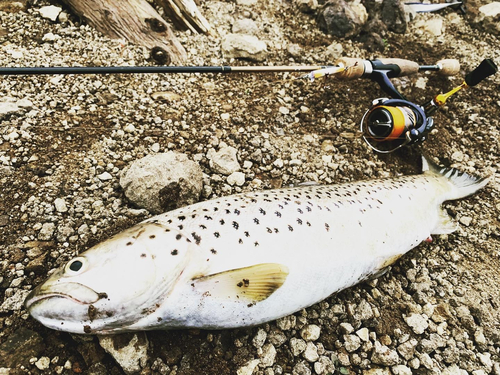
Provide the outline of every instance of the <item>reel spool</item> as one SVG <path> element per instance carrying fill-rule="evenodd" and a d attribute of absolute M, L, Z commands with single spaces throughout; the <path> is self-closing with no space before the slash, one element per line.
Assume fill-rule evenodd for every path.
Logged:
<path fill-rule="evenodd" d="M 382 98 L 374 101 L 371 108 L 365 113 L 362 119 L 360 127 L 365 142 L 374 150 L 381 153 L 390 153 L 403 146 L 425 140 L 426 133 L 430 130 L 433 125 L 433 119 L 426 116 L 423 108 L 409 101 L 400 99 L 394 99 Z"/>

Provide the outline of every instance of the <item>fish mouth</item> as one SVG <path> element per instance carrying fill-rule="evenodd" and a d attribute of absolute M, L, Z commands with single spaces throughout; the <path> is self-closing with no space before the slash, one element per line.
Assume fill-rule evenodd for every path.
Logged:
<path fill-rule="evenodd" d="M 106 293 L 97 293 L 92 289 L 79 283 L 69 282 L 70 283 L 53 284 L 49 285 L 43 284 L 37 287 L 30 292 L 26 298 L 24 304 L 27 310 L 28 310 L 36 304 L 42 301 L 53 298 L 62 298 L 70 300 L 78 304 L 87 305 L 94 303 L 103 298 L 107 297 Z"/>

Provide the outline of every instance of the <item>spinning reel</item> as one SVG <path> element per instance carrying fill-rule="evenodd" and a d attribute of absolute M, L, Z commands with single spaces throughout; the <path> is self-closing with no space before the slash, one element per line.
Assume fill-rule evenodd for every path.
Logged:
<path fill-rule="evenodd" d="M 445 104 L 446 100 L 461 89 L 474 86 L 489 76 L 497 72 L 497 67 L 491 59 L 485 59 L 480 65 L 466 76 L 464 81 L 461 85 L 446 93 L 438 95 L 421 106 L 405 99 L 394 87 L 389 78 L 401 75 L 401 70 L 398 64 L 385 64 L 381 61 L 368 61 L 372 66 L 371 72 L 364 71 L 363 76 L 368 76 L 373 80 L 379 83 L 382 89 L 392 97 L 376 99 L 369 110 L 363 116 L 360 127 L 364 141 L 374 150 L 381 153 L 390 153 L 404 146 L 424 141 L 434 124 L 432 116 L 436 109 Z M 438 71 L 445 75 L 456 74 L 460 69 L 457 60 L 444 60 L 437 64 Z M 428 66 L 419 68 L 418 70 L 435 70 Z"/>

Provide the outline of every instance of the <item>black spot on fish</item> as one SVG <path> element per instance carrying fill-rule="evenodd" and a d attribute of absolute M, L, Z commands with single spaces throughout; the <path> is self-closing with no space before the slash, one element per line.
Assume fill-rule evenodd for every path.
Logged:
<path fill-rule="evenodd" d="M 178 215 L 178 219 L 181 221 L 185 220 L 187 218 L 183 215 L 179 216 Z"/>
<path fill-rule="evenodd" d="M 238 242 L 240 243 L 238 244 L 243 244 L 243 240 L 240 238 Z"/>
<path fill-rule="evenodd" d="M 312 224 L 308 221 L 306 221 L 306 225 L 310 227 L 311 225 Z"/>
<path fill-rule="evenodd" d="M 281 209 L 284 209 L 284 206 L 280 204 L 277 206 Z"/>
<path fill-rule="evenodd" d="M 358 221 L 359 226 L 362 227 L 362 225 L 361 221 Z"/>
<path fill-rule="evenodd" d="M 258 242 L 254 242 L 254 246 L 256 247 L 260 245 L 259 244 Z"/>
<path fill-rule="evenodd" d="M 299 218 L 297 218 L 297 223 L 300 225 L 304 224 L 303 223 L 303 221 Z"/>
<path fill-rule="evenodd" d="M 192 232 L 192 236 L 195 241 L 197 245 L 199 245 L 201 241 L 201 237 L 195 232 Z"/>
<path fill-rule="evenodd" d="M 196 214 L 192 214 L 191 217 L 191 218 L 195 219 L 193 218 L 196 218 L 197 215 Z"/>
<path fill-rule="evenodd" d="M 268 233 L 272 233 L 272 229 L 268 227 L 266 228 Z"/>
<path fill-rule="evenodd" d="M 266 215 L 266 211 L 264 209 L 260 208 L 259 207 L 259 211 L 262 215 Z"/>
<path fill-rule="evenodd" d="M 207 215 L 206 215 L 203 217 L 207 220 L 213 220 L 213 218 L 211 216 Z"/>
<path fill-rule="evenodd" d="M 220 236 L 220 233 L 218 232 L 214 232 L 214 236 L 217 238 L 221 237 Z"/>
<path fill-rule="evenodd" d="M 153 235 L 150 235 L 149 238 L 151 239 L 153 239 L 157 236 Z"/>
<path fill-rule="evenodd" d="M 147 257 L 148 256 L 144 253 L 142 253 L 140 257 L 143 258 Z"/>
<path fill-rule="evenodd" d="M 233 228 L 238 229 L 239 228 L 239 224 L 235 221 L 233 221 L 232 224 Z"/>
<path fill-rule="evenodd" d="M 178 225 L 179 230 L 182 230 L 183 229 L 183 225 Z"/>
<path fill-rule="evenodd" d="M 97 310 L 94 305 L 90 304 L 88 308 L 88 315 L 89 319 L 91 322 L 96 318 L 97 314 Z"/>
<path fill-rule="evenodd" d="M 325 223 L 325 228 L 328 233 L 330 229 L 330 227 L 328 223 L 327 223 Z"/>
<path fill-rule="evenodd" d="M 249 237 L 250 235 L 248 231 L 245 231 L 244 233 L 246 237 Z"/>
<path fill-rule="evenodd" d="M 202 224 L 198 226 L 202 229 L 205 229 L 208 228 L 204 225 Z"/>
<path fill-rule="evenodd" d="M 89 325 L 85 325 L 83 328 L 85 333 L 89 334 L 93 331 L 91 331 L 91 327 Z"/>
<path fill-rule="evenodd" d="M 228 214 L 228 216 L 231 212 L 231 210 L 228 210 L 226 207 L 226 214 Z"/>
<path fill-rule="evenodd" d="M 220 209 L 218 207 L 214 207 L 213 211 L 216 212 Z"/>
<path fill-rule="evenodd" d="M 222 219 L 220 219 L 219 223 L 222 225 L 226 224 L 224 223 L 226 222 Z"/>
<path fill-rule="evenodd" d="M 132 241 L 131 243 L 130 241 L 126 243 L 126 246 L 131 246 L 132 245 Z"/>
<path fill-rule="evenodd" d="M 281 217 L 282 216 L 280 212 L 276 211 L 275 214 L 277 217 Z"/>
<path fill-rule="evenodd" d="M 308 212 L 311 212 L 312 211 L 311 207 L 307 206 L 306 208 Z"/>
<path fill-rule="evenodd" d="M 279 233 L 279 232 L 278 228 L 274 228 L 275 233 Z"/>
<path fill-rule="evenodd" d="M 178 251 L 179 250 L 175 249 L 171 251 L 171 255 L 175 256 L 178 255 Z"/>
<path fill-rule="evenodd" d="M 173 223 L 172 222 L 172 219 L 168 219 L 167 222 L 169 224 Z"/>
<path fill-rule="evenodd" d="M 177 234 L 175 238 L 177 239 L 175 240 L 179 240 L 183 237 L 182 236 L 181 234 Z"/>
<path fill-rule="evenodd" d="M 240 215 L 240 211 L 237 209 L 235 209 L 234 212 L 236 215 Z"/>
<path fill-rule="evenodd" d="M 212 252 L 210 253 L 217 254 L 217 251 L 216 250 L 212 248 L 210 251 Z"/>
<path fill-rule="evenodd" d="M 171 229 L 167 228 L 166 227 L 165 232 L 170 232 L 170 230 Z"/>
<path fill-rule="evenodd" d="M 259 220 L 256 218 L 254 218 L 254 223 L 258 225 L 259 224 Z"/>
<path fill-rule="evenodd" d="M 157 317 L 157 321 L 160 322 L 162 321 L 162 318 L 161 317 Z"/>
<path fill-rule="evenodd" d="M 293 227 L 290 225 L 288 225 L 288 229 L 289 231 L 293 231 Z"/>
<path fill-rule="evenodd" d="M 252 203 L 256 203 L 258 201 L 254 198 L 252 198 L 251 201 Z"/>
<path fill-rule="evenodd" d="M 299 208 L 297 209 L 298 213 L 303 214 L 303 212 L 301 208 Z"/>

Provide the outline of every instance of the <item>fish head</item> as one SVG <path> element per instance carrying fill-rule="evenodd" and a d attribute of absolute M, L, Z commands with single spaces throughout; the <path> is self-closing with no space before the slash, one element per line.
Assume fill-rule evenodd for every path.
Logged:
<path fill-rule="evenodd" d="M 137 225 L 93 247 L 67 262 L 64 266 L 53 273 L 47 280 L 30 292 L 25 301 L 25 306 L 30 314 L 44 325 L 53 329 L 76 333 L 109 333 L 122 331 L 156 309 L 170 293 L 182 274 L 188 262 L 190 245 L 188 241 L 179 241 L 181 234 L 173 228 L 154 222 L 145 222 Z"/>

